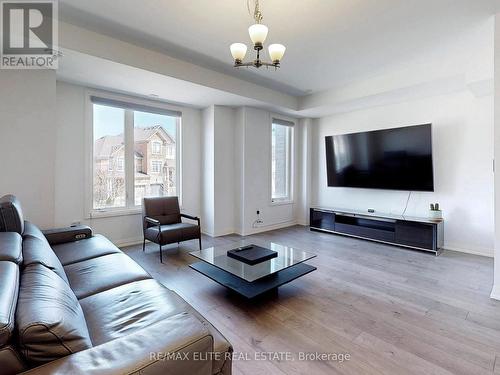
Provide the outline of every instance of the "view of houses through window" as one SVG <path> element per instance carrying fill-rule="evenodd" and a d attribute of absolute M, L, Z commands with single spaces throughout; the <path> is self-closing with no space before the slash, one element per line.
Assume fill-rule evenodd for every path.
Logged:
<path fill-rule="evenodd" d="M 179 118 L 167 115 L 114 107 L 93 103 L 93 131 L 94 135 L 93 154 L 94 163 L 93 168 L 93 209 L 122 208 L 141 205 L 143 197 L 158 196 L 170 196 L 177 195 L 177 150 L 176 143 Z M 128 163 L 134 163 L 134 173 L 128 170 Z M 134 145 L 127 148 L 127 143 Z M 128 201 L 127 197 L 134 197 Z"/>

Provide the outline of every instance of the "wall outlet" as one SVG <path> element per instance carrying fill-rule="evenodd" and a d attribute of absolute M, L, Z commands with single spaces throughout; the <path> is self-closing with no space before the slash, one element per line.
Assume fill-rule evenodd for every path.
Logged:
<path fill-rule="evenodd" d="M 375 209 L 369 208 L 367 211 L 370 213 L 375 213 Z"/>
<path fill-rule="evenodd" d="M 264 221 L 261 219 L 260 214 L 260 210 L 258 210 L 256 211 L 257 217 L 253 224 L 253 227 L 256 227 L 264 224 Z"/>

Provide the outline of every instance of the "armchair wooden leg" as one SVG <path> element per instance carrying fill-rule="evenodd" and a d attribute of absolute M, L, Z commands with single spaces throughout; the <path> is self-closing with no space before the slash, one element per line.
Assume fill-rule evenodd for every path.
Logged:
<path fill-rule="evenodd" d="M 145 242 L 146 240 L 144 236 L 143 241 L 143 253 L 145 250 Z"/>
<path fill-rule="evenodd" d="M 163 263 L 162 258 L 162 245 L 161 244 L 159 245 L 160 251 L 160 262 Z"/>
<path fill-rule="evenodd" d="M 199 238 L 199 249 L 202 250 L 202 246 L 201 235 Z"/>

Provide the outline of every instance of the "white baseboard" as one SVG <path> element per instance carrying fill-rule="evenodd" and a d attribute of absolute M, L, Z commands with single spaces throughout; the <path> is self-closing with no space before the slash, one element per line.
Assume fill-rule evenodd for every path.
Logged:
<path fill-rule="evenodd" d="M 284 228 L 292 226 L 297 225 L 297 221 L 295 220 L 290 220 L 292 221 L 288 221 L 259 227 L 248 229 L 250 230 L 243 232 L 245 233 L 235 233 L 244 236 L 261 233 L 265 232 Z"/>
<path fill-rule="evenodd" d="M 500 300 L 500 285 L 494 285 L 492 289 L 490 297 L 493 299 L 498 300 Z"/>
<path fill-rule="evenodd" d="M 475 255 L 483 256 L 492 258 L 493 256 L 494 258 L 494 250 L 489 248 L 478 248 L 466 247 L 459 246 L 452 244 L 448 244 L 444 246 L 444 250 L 449 250 L 459 252 Z"/>

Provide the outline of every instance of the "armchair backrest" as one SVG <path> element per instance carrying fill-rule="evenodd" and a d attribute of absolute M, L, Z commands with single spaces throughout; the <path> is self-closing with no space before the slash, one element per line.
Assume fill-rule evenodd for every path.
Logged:
<path fill-rule="evenodd" d="M 180 208 L 179 206 L 178 197 L 155 197 L 153 198 L 144 198 L 142 210 L 143 210 L 143 218 L 146 216 L 158 220 L 163 225 L 179 223 L 181 222 Z M 149 225 L 143 219 L 143 225 L 146 229 Z"/>

